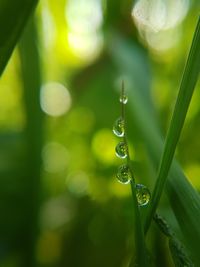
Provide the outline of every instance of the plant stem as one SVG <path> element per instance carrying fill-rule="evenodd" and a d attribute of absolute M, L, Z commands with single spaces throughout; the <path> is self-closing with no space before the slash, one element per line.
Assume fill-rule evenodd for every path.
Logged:
<path fill-rule="evenodd" d="M 41 77 L 40 60 L 37 45 L 37 28 L 34 19 L 32 18 L 25 31 L 19 45 L 19 49 L 21 62 L 22 79 L 24 90 L 24 105 L 26 117 L 26 123 L 24 132 L 26 140 L 26 152 L 27 154 L 25 163 L 28 187 L 27 189 L 28 193 L 28 197 L 26 201 L 28 208 L 26 215 L 27 219 L 27 227 L 25 230 L 25 253 L 24 266 L 32 267 L 36 266 L 35 252 L 35 248 L 37 237 L 39 231 L 38 222 L 38 215 L 40 203 L 40 197 L 41 176 L 40 172 L 41 168 L 41 153 L 43 142 L 43 135 L 44 117 L 39 103 L 41 82 Z"/>
<path fill-rule="evenodd" d="M 132 195 L 134 211 L 135 234 L 135 241 L 136 255 L 137 255 L 136 259 L 138 266 L 143 267 L 148 266 L 148 258 L 147 260 L 145 241 L 144 233 L 142 225 L 140 213 L 137 201 L 136 194 L 134 176 L 131 164 L 130 154 L 129 152 L 127 136 L 127 125 L 125 115 L 125 105 L 123 102 L 125 95 L 124 85 L 124 81 L 122 81 L 121 102 L 121 113 L 122 119 L 124 123 L 124 132 L 123 141 L 125 145 L 126 149 L 127 156 L 126 158 L 127 164 L 130 170 L 132 178 L 130 182 Z"/>

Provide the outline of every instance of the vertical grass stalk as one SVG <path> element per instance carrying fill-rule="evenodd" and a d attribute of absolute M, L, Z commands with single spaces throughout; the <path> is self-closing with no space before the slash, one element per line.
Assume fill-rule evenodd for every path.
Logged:
<path fill-rule="evenodd" d="M 28 183 L 28 194 L 27 203 L 28 207 L 27 218 L 27 232 L 25 245 L 26 255 L 24 266 L 34 267 L 36 266 L 35 257 L 35 248 L 38 232 L 38 216 L 40 204 L 40 189 L 41 153 L 43 141 L 43 135 L 44 117 L 40 105 L 39 98 L 40 100 L 41 77 L 40 62 L 37 44 L 37 31 L 34 19 L 32 18 L 22 37 L 19 47 L 21 63 L 22 79 L 24 90 L 24 103 L 26 118 L 26 124 L 24 132 L 25 133 L 27 153 L 26 162 L 26 172 Z"/>
<path fill-rule="evenodd" d="M 131 162 L 128 145 L 127 134 L 127 125 L 125 113 L 125 105 L 123 100 L 127 98 L 126 97 L 124 87 L 124 81 L 122 81 L 121 102 L 121 114 L 122 120 L 124 123 L 124 130 L 123 141 L 125 145 L 126 149 L 127 157 L 126 156 L 127 166 L 128 166 L 131 173 L 132 180 L 131 178 L 130 182 L 131 190 L 133 203 L 135 231 L 135 242 L 136 256 L 134 259 L 135 265 L 137 261 L 137 266 L 142 267 L 148 266 L 148 258 L 147 258 L 145 242 L 144 233 L 142 225 L 140 213 L 137 201 L 136 194 L 135 186 L 134 175 L 131 164 Z"/>

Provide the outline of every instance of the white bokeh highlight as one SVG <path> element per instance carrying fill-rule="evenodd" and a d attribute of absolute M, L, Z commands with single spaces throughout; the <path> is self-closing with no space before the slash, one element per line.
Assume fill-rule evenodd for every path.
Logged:
<path fill-rule="evenodd" d="M 42 86 L 40 96 L 40 102 L 42 110 L 48 115 L 50 116 L 57 117 L 63 115 L 70 109 L 71 105 L 71 97 L 69 92 L 67 88 L 63 85 L 59 83 L 55 82 L 51 82 L 46 84 Z"/>

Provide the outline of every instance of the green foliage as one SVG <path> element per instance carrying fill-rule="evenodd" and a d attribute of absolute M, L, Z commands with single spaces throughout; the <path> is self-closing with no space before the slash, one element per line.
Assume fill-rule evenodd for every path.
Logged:
<path fill-rule="evenodd" d="M 145 230 L 146 232 L 154 214 L 162 193 L 163 189 L 165 185 L 171 165 L 175 151 L 183 126 L 189 105 L 199 76 L 200 70 L 200 19 L 199 19 L 194 36 L 192 44 L 188 58 L 180 87 L 180 88 L 172 118 L 172 120 L 168 131 L 161 161 L 159 169 L 155 187 L 152 197 L 152 201 L 150 207 L 145 224 Z"/>
<path fill-rule="evenodd" d="M 0 61 L 0 73 L 1 75 L 11 55 L 14 48 L 17 43 L 22 32 L 26 24 L 29 17 L 32 12 L 38 1 L 36 0 L 19 0 L 15 1 L 9 0 L 1 0 L 0 5 Z"/>
<path fill-rule="evenodd" d="M 177 238 L 176 236 L 169 225 L 168 224 L 160 215 L 156 214 L 154 216 L 154 220 L 159 228 L 162 232 L 162 233 L 168 237 L 169 246 L 172 256 L 174 263 L 176 267 L 187 266 L 185 267 L 190 267 L 194 266 L 194 265 L 190 259 L 184 247 L 181 243 Z"/>
<path fill-rule="evenodd" d="M 95 6 L 96 1 L 85 1 L 83 6 L 71 1 L 41 1 L 35 19 L 27 23 L 38 1 L 24 0 L 13 1 L 1 0 L 0 5 L 0 73 L 1 75 L 23 31 L 23 36 L 0 82 L 0 215 L 0 267 L 20 267 L 24 266 L 53 267 L 71 266 L 76 267 L 97 267 L 160 266 L 193 266 L 198 266 L 200 259 L 198 248 L 200 239 L 199 223 L 200 219 L 200 195 L 190 183 L 184 173 L 188 166 L 198 166 L 200 161 L 198 136 L 199 126 L 199 100 L 198 89 L 194 98 L 195 110 L 191 113 L 183 132 L 177 156 L 182 168 L 173 157 L 200 70 L 199 23 L 183 76 L 175 109 L 167 136 L 165 147 L 161 132 L 168 128 L 167 118 L 175 98 L 177 83 L 182 72 L 184 59 L 192 37 L 198 3 L 192 3 L 184 24 L 184 35 L 180 36 L 179 44 L 168 51 L 156 52 L 144 41 L 139 39 L 131 18 L 132 1 L 102 1 L 102 11 Z M 127 95 L 129 99 L 126 112 L 127 132 L 130 154 L 129 164 L 133 172 L 136 183 L 142 183 L 152 190 L 156 183 L 150 207 L 146 206 L 138 207 L 135 188 L 135 183 L 131 182 L 131 188 L 116 181 L 114 175 L 121 161 L 114 156 L 114 149 L 118 140 L 111 134 L 111 125 L 119 114 L 118 91 L 121 74 L 124 78 Z M 62 105 L 64 96 L 68 95 L 68 109 L 65 114 L 53 116 L 44 109 L 41 102 L 41 92 L 53 81 L 57 91 L 64 88 L 65 94 L 58 102 L 56 92 L 47 102 L 58 108 Z M 159 216 L 153 217 L 164 236 L 153 226 L 148 228 L 156 209 L 166 220 Z M 145 240 L 142 226 L 150 230 Z M 154 179 L 160 162 L 159 179 Z M 15 112 L 21 116 L 20 120 L 16 121 Z M 128 177 L 121 177 L 125 185 Z M 120 137 L 121 131 L 118 126 L 117 130 Z M 160 198 L 164 188 L 166 193 Z M 92 50 L 98 42 L 97 49 Z M 165 32 L 165 38 L 170 33 Z"/>
<path fill-rule="evenodd" d="M 145 83 L 147 79 L 146 70 L 145 66 L 137 66 L 137 61 L 132 60 L 137 56 L 138 58 L 139 53 L 135 54 L 134 52 L 135 48 L 129 43 L 123 42 L 120 37 L 115 37 L 116 48 L 112 52 L 117 63 L 122 73 L 125 73 L 129 78 L 132 84 L 136 84 L 129 93 L 130 97 L 132 112 L 138 127 L 146 143 L 154 166 L 157 166 L 162 148 L 162 143 L 156 123 L 156 119 L 149 98 L 145 96 L 149 90 Z M 197 242 L 194 242 L 196 236 L 200 241 L 198 224 L 200 212 L 200 198 L 196 191 L 187 181 L 177 165 L 174 164 L 170 173 L 166 188 L 168 197 L 171 201 L 172 208 L 183 232 L 183 235 L 188 248 L 189 249 L 194 260 L 198 263 L 199 259 L 198 247 Z M 199 23 L 197 29 L 194 39 L 194 41 L 184 76 L 179 97 L 184 101 L 184 105 L 182 105 L 182 100 L 178 109 L 184 109 L 179 111 L 176 107 L 175 120 L 175 124 L 173 121 L 173 126 L 177 133 L 180 133 L 181 128 L 194 87 L 198 77 L 199 69 L 199 32 Z M 171 141 L 176 142 L 171 144 L 169 154 L 173 156 L 177 140 L 172 132 Z M 157 204 L 157 200 L 153 196 L 151 200 Z M 143 58 L 140 62 L 144 62 Z M 146 79 L 142 79 L 145 75 Z M 177 122 L 180 116 L 180 121 Z M 168 164 L 167 167 L 171 167 Z M 161 188 L 163 185 L 161 182 Z"/>
<path fill-rule="evenodd" d="M 174 237 L 171 237 L 169 240 L 169 245 L 170 249 L 174 262 L 175 266 L 178 267 L 184 266 L 187 267 L 193 267 L 194 265 L 188 256 L 184 248 L 180 242 Z"/>
<path fill-rule="evenodd" d="M 134 265 L 143 266 L 149 266 L 147 257 L 145 241 L 143 227 L 140 214 L 137 195 L 136 191 L 136 187 L 133 173 L 134 173 L 133 169 L 132 168 L 128 142 L 127 137 L 127 130 L 128 126 L 126 122 L 125 109 L 128 99 L 125 93 L 124 88 L 124 81 L 122 81 L 122 88 L 120 96 L 121 110 L 120 118 L 121 118 L 120 124 L 121 128 L 120 134 L 119 136 L 119 131 L 115 131 L 116 127 L 116 123 L 114 123 L 114 127 L 113 131 L 116 136 L 117 134 L 117 137 L 121 137 L 123 141 L 119 143 L 116 147 L 116 153 L 119 158 L 124 159 L 125 157 L 126 163 L 126 167 L 125 169 L 123 164 L 122 168 L 123 166 L 123 172 L 130 173 L 131 178 L 128 181 L 129 184 L 130 182 L 131 187 L 133 203 L 134 225 L 133 223 L 134 235 L 134 243 L 135 251 L 134 256 L 132 261 Z"/>
<path fill-rule="evenodd" d="M 35 266 L 35 261 L 34 248 L 36 243 L 38 231 L 38 215 L 40 204 L 40 200 L 41 194 L 40 190 L 41 182 L 41 164 L 42 162 L 41 157 L 43 141 L 43 131 L 44 117 L 39 104 L 41 81 L 40 66 L 40 62 L 37 45 L 36 46 L 37 33 L 34 21 L 32 20 L 28 23 L 19 45 L 19 49 L 21 62 L 22 80 L 24 91 L 24 104 L 26 116 L 26 125 L 24 131 L 24 139 L 26 143 L 25 151 L 26 161 L 25 159 L 26 165 L 25 172 L 29 179 L 29 185 L 27 189 L 29 193 L 29 197 L 25 200 L 29 203 L 29 212 L 27 213 L 28 221 L 26 227 L 28 233 L 26 237 L 30 246 L 27 246 L 27 266 Z"/>

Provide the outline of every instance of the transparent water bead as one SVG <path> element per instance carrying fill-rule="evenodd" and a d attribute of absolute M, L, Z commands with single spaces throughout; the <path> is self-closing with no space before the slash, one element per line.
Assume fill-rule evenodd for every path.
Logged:
<path fill-rule="evenodd" d="M 113 126 L 113 132 L 116 136 L 120 137 L 123 137 L 125 132 L 124 123 L 124 119 L 120 117 L 115 121 L 115 122 Z"/>
<path fill-rule="evenodd" d="M 123 184 L 127 184 L 131 181 L 132 177 L 132 176 L 129 166 L 126 164 L 122 164 L 124 165 L 119 166 L 118 171 L 116 175 L 117 178 L 119 182 Z"/>
<path fill-rule="evenodd" d="M 142 184 L 136 184 L 136 195 L 137 201 L 139 206 L 144 206 L 148 204 L 150 200 L 151 194 L 150 196 L 150 192 L 148 188 Z"/>
<path fill-rule="evenodd" d="M 128 97 L 127 96 L 123 94 L 124 95 L 121 95 L 119 100 L 120 100 L 121 103 L 126 104 L 128 101 Z"/>
<path fill-rule="evenodd" d="M 123 142 L 119 142 L 121 143 L 118 143 L 115 149 L 116 153 L 116 154 L 118 157 L 123 159 L 127 157 L 127 147 L 125 143 Z"/>

